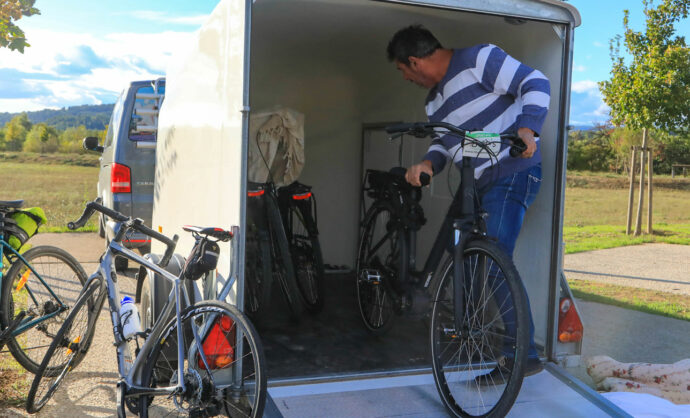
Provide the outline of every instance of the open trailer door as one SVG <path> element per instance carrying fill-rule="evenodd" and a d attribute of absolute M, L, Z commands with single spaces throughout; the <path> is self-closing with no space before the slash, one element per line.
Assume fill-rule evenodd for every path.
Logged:
<path fill-rule="evenodd" d="M 194 242 L 190 234 L 182 231 L 182 225 L 216 226 L 229 230 L 231 226 L 242 224 L 244 218 L 246 166 L 246 141 L 248 125 L 248 40 L 250 1 L 221 1 L 190 45 L 182 45 L 167 74 L 168 85 L 165 102 L 160 113 L 156 165 L 153 226 L 169 236 L 177 233 L 180 237 L 176 252 L 184 255 L 188 254 Z M 239 254 L 231 254 L 230 243 L 219 243 L 222 247 L 216 276 L 219 286 L 229 277 L 232 263 L 238 268 L 239 277 L 243 277 L 242 245 L 237 246 Z M 234 301 L 235 291 L 229 296 Z"/>
<path fill-rule="evenodd" d="M 560 344 L 557 340 L 558 303 L 561 292 L 563 205 L 573 34 L 580 18 L 573 6 L 557 0 L 412 0 L 221 0 L 192 45 L 182 46 L 167 74 L 167 96 L 160 115 L 153 225 L 167 235 L 180 234 L 179 254 L 188 252 L 193 240 L 180 231 L 183 224 L 224 227 L 245 226 L 247 163 L 250 115 L 283 105 L 305 115 L 305 166 L 299 181 L 313 186 L 318 206 L 318 226 L 325 263 L 346 267 L 327 277 L 326 307 L 320 316 L 307 318 L 297 325 L 276 307 L 275 320 L 259 327 L 266 352 L 270 389 L 268 416 L 386 416 L 411 412 L 420 416 L 444 416 L 445 412 L 432 382 L 426 330 L 421 322 L 402 317 L 388 336 L 367 336 L 355 309 L 353 268 L 355 263 L 361 213 L 360 190 L 363 170 L 372 162 L 417 160 L 423 153 L 424 144 L 410 143 L 388 148 L 375 131 L 385 122 L 424 120 L 424 91 L 408 86 L 385 59 L 385 46 L 393 32 L 406 25 L 420 23 L 431 29 L 447 47 L 462 47 L 489 42 L 500 46 L 515 58 L 543 72 L 551 81 L 551 107 L 542 131 L 543 181 L 539 196 L 526 217 L 515 258 L 531 299 L 539 354 L 548 363 L 544 373 L 525 379 L 513 415 L 626 416 L 620 409 L 563 371 L 556 362 L 563 353 L 578 354 L 578 344 Z M 436 226 L 447 208 L 437 202 L 449 201 L 441 175 L 438 183 L 424 192 L 425 211 L 430 222 L 418 240 L 420 259 L 428 252 Z M 238 254 L 231 254 L 229 246 L 223 246 L 217 276 L 221 284 L 230 273 L 231 259 L 238 268 L 240 289 L 244 278 L 244 241 L 241 237 Z M 230 301 L 242 305 L 242 300 L 231 293 Z"/>

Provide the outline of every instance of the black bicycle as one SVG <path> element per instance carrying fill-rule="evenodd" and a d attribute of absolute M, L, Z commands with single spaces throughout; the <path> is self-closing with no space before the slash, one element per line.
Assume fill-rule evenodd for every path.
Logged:
<path fill-rule="evenodd" d="M 321 312 L 324 306 L 324 264 L 318 236 L 316 205 L 311 187 L 295 181 L 290 185 L 278 188 L 279 205 L 292 258 L 298 285 L 306 310 L 310 313 L 315 314 Z"/>
<path fill-rule="evenodd" d="M 421 190 L 408 184 L 404 177 L 405 169 L 397 168 L 387 172 L 367 170 L 363 191 L 374 199 L 363 220 L 357 263 L 357 292 L 361 316 L 367 329 L 374 333 L 385 333 L 393 325 L 395 316 L 410 310 L 416 289 L 421 289 L 431 296 L 430 338 L 433 372 L 438 391 L 447 409 L 455 416 L 504 416 L 512 406 L 521 387 L 529 342 L 526 297 L 517 271 L 512 261 L 486 233 L 484 217 L 475 183 L 470 148 L 497 163 L 499 149 L 510 143 L 510 154 L 517 157 L 525 148 L 515 135 L 494 135 L 479 139 L 448 123 L 415 123 L 389 126 L 386 131 L 396 137 L 409 134 L 419 137 L 435 135 L 457 135 L 464 150 L 460 185 L 422 271 L 416 270 L 416 233 L 426 221 L 420 204 Z M 424 185 L 429 183 L 429 176 L 424 173 L 419 179 Z"/>
<path fill-rule="evenodd" d="M 249 182 L 248 187 L 246 253 L 246 264 L 245 305 L 247 313 L 256 321 L 260 322 L 270 303 L 272 283 L 275 278 L 279 284 L 291 318 L 296 321 L 300 319 L 304 308 L 297 281 L 291 253 L 278 203 L 278 196 L 275 186 L 272 182 L 262 183 Z"/>

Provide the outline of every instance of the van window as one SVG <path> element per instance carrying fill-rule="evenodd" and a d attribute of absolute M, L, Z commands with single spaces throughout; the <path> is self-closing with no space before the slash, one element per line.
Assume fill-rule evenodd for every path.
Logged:
<path fill-rule="evenodd" d="M 112 145 L 114 137 L 117 136 L 117 132 L 119 129 L 119 123 L 126 91 L 122 91 L 114 106 L 110 121 L 108 127 L 103 147 L 106 148 Z"/>
<path fill-rule="evenodd" d="M 138 88 L 136 94 L 135 100 L 130 121 L 129 132 L 129 139 L 135 141 L 156 141 L 156 135 L 158 119 L 159 106 L 162 101 L 162 97 L 165 92 L 165 85 L 158 85 L 158 91 L 154 91 L 154 86 L 147 86 Z"/>

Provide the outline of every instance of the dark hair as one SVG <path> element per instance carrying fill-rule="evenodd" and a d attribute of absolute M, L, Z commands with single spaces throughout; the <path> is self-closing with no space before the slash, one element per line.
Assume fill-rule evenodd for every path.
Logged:
<path fill-rule="evenodd" d="M 421 25 L 411 25 L 396 32 L 390 41 L 387 47 L 387 55 L 389 61 L 397 61 L 409 65 L 409 56 L 420 58 L 428 56 L 438 49 L 442 48 L 441 43 L 436 39 L 432 33 Z"/>

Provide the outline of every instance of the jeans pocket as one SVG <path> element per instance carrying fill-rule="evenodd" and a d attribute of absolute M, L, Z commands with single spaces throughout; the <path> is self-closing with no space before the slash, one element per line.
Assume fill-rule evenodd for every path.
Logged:
<path fill-rule="evenodd" d="M 533 202 L 535 200 L 540 188 L 542 182 L 541 173 L 541 167 L 536 167 L 528 173 L 527 183 L 527 187 L 524 204 L 528 208 Z"/>

